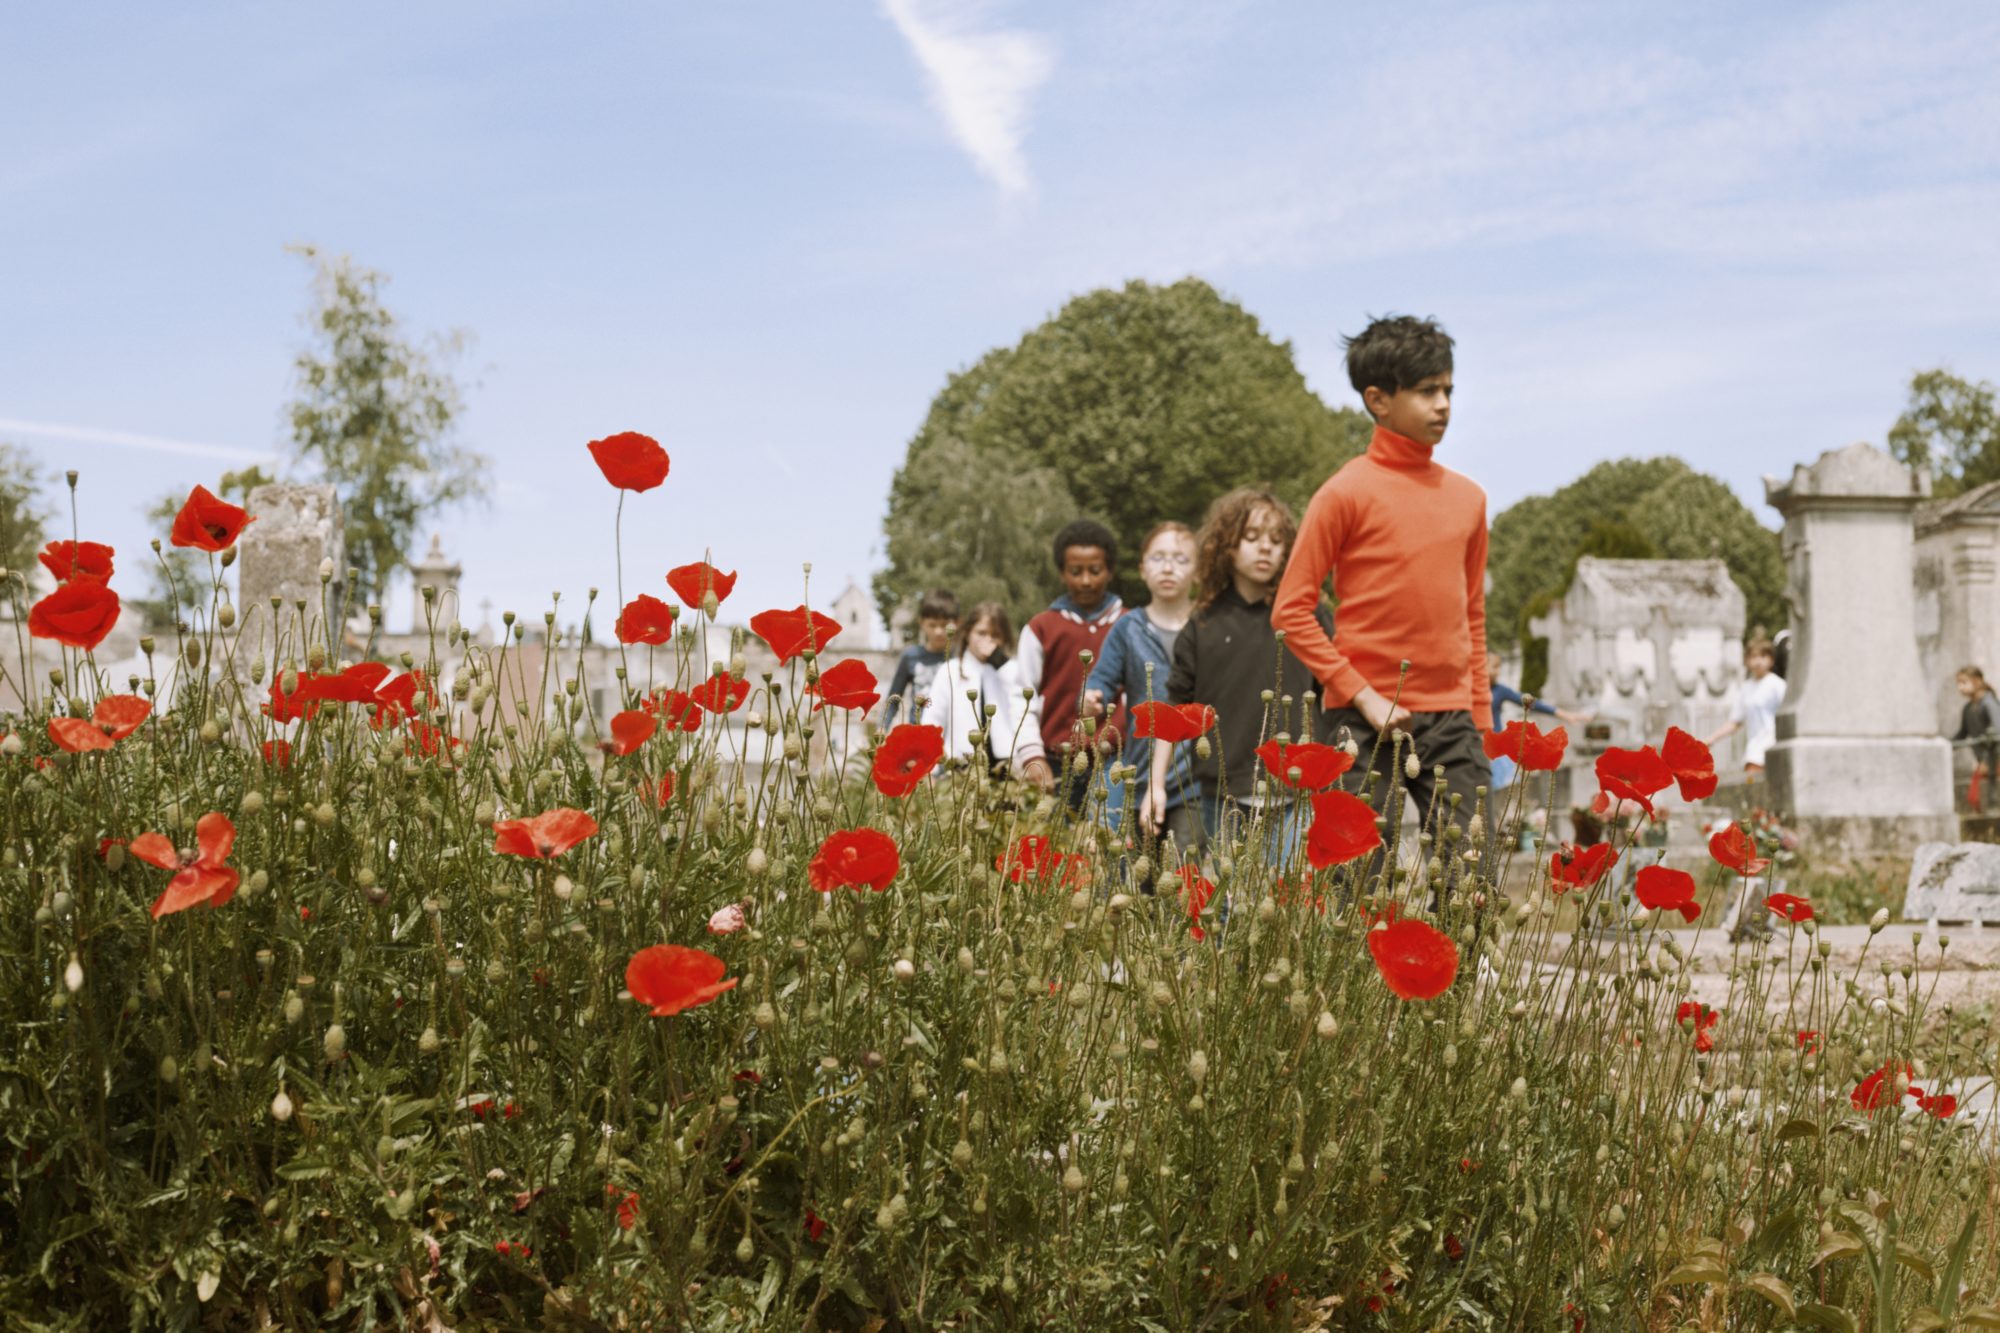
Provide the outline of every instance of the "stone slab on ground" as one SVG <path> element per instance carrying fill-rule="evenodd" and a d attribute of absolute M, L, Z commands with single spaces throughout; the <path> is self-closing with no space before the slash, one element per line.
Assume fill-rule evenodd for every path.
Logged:
<path fill-rule="evenodd" d="M 1926 843 L 1919 846 L 1914 855 L 1903 913 L 1909 919 L 1923 921 L 2000 923 L 2000 845 L 1984 843 Z"/>

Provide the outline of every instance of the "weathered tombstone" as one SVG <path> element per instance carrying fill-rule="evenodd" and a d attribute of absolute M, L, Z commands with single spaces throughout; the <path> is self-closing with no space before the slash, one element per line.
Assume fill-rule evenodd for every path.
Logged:
<path fill-rule="evenodd" d="M 1967 664 L 1980 666 L 1993 680 L 2000 680 L 2000 482 L 1991 482 L 1950 498 L 1920 502 L 1915 511 L 1915 622 L 1920 662 L 1931 690 L 1938 725 L 1947 735 L 1957 729 L 1962 701 L 1955 687 L 1955 671 Z"/>
<path fill-rule="evenodd" d="M 1776 718 L 1777 740 L 1766 756 L 1771 805 L 1794 824 L 1810 848 L 1829 857 L 1909 854 L 1920 843 L 1955 840 L 1949 745 L 1937 733 L 1932 693 L 1919 664 L 1913 603 L 1913 510 L 1929 494 L 1929 478 L 1864 443 L 1825 453 L 1814 464 L 1797 466 L 1788 481 L 1766 478 L 1767 501 L 1785 516 L 1783 539 L 1794 640 L 1786 699 Z"/>
<path fill-rule="evenodd" d="M 323 634 L 326 618 L 338 616 L 345 591 L 344 527 L 339 503 L 332 485 L 276 483 L 260 486 L 250 494 L 248 508 L 256 520 L 243 529 L 238 589 L 239 631 L 249 643 L 267 643 L 273 631 L 271 598 L 280 601 L 275 628 L 279 634 L 296 636 L 300 628 L 296 603 L 304 601 L 306 623 L 313 638 Z M 322 561 L 331 561 L 332 580 L 322 584 Z"/>
<path fill-rule="evenodd" d="M 1925 843 L 1915 850 L 1903 913 L 1906 918 L 1926 921 L 2000 923 L 2000 845 L 1985 843 Z"/>

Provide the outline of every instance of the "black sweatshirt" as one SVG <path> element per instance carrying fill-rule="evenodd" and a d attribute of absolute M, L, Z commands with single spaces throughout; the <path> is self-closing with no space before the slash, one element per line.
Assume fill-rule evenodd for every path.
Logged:
<path fill-rule="evenodd" d="M 1287 649 L 1281 651 L 1271 624 L 1271 600 L 1246 603 L 1231 584 L 1209 606 L 1195 613 L 1177 639 L 1167 689 L 1169 703 L 1204 703 L 1216 709 L 1219 724 L 1210 737 L 1211 754 L 1206 760 L 1196 753 L 1192 771 L 1206 793 L 1216 792 L 1221 782 L 1231 800 L 1251 799 L 1261 767 L 1254 751 L 1262 741 L 1284 730 L 1295 740 L 1305 739 L 1302 726 L 1303 694 L 1317 690 L 1309 669 Z M 1278 695 L 1266 709 L 1261 693 L 1274 688 Z M 1330 633 L 1330 618 L 1322 607 L 1317 616 Z M 1282 697 L 1292 696 L 1291 710 L 1282 709 Z"/>

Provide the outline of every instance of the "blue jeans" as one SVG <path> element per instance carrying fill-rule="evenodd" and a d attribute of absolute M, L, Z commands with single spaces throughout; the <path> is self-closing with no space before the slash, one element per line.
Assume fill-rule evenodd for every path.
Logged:
<path fill-rule="evenodd" d="M 1238 847 L 1245 846 L 1254 821 L 1262 819 L 1262 849 L 1267 864 L 1285 869 L 1296 857 L 1311 817 L 1311 804 L 1303 801 L 1275 802 L 1260 808 L 1232 800 L 1225 801 L 1204 785 L 1201 797 L 1202 829 L 1208 844 L 1224 855 L 1233 855 Z"/>

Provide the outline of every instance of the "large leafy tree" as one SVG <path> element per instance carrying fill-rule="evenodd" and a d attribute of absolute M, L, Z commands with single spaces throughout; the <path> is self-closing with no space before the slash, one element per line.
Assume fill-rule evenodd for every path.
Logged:
<path fill-rule="evenodd" d="M 1057 526 L 1078 515 L 1098 518 L 1116 532 L 1122 548 L 1121 592 L 1141 591 L 1132 557 L 1145 533 L 1163 519 L 1197 523 L 1213 498 L 1237 485 L 1268 482 L 1299 508 L 1334 469 L 1365 448 L 1370 426 L 1362 413 L 1328 407 L 1305 385 L 1288 344 L 1272 340 L 1253 316 L 1198 279 L 1161 286 L 1138 281 L 1078 297 L 1011 348 L 996 349 L 951 378 L 933 402 L 892 484 L 886 521 L 888 566 L 873 583 L 884 617 L 929 586 L 951 587 L 964 602 L 992 595 L 1020 616 L 1036 611 L 1059 589 L 1048 544 Z"/>
<path fill-rule="evenodd" d="M 394 570 L 406 564 L 411 540 L 424 516 L 441 508 L 487 496 L 489 460 L 454 442 L 463 393 L 452 369 L 469 340 L 461 330 L 414 340 L 380 300 L 386 276 L 344 257 L 327 257 L 311 247 L 295 248 L 314 268 L 311 345 L 295 358 L 296 394 L 288 413 L 298 460 L 336 486 L 344 513 L 347 563 L 358 572 L 354 593 L 360 601 L 379 601 Z"/>
<path fill-rule="evenodd" d="M 1917 373 L 1911 380 L 1907 405 L 1888 433 L 1887 442 L 1894 457 L 1907 464 L 1927 467 L 1932 471 L 1936 494 L 1947 497 L 2000 478 L 2000 407 L 1996 407 L 1996 385 L 1987 381 L 1968 381 L 1941 368 Z"/>
<path fill-rule="evenodd" d="M 1531 639 L 1527 624 L 1568 588 L 1578 560 L 1586 554 L 1630 558 L 1722 558 L 1745 597 L 1748 626 L 1774 631 L 1785 623 L 1783 566 L 1778 533 L 1764 526 L 1723 482 L 1694 470 L 1677 458 L 1607 460 L 1550 495 L 1528 497 L 1495 516 L 1489 544 L 1488 638 L 1497 647 L 1520 641 L 1527 653 L 1522 689 L 1539 688 L 1543 645 Z"/>
<path fill-rule="evenodd" d="M 42 486 L 43 476 L 34 456 L 18 446 L 0 442 L 0 570 L 26 571 L 32 568 L 46 539 L 47 512 L 43 506 Z"/>

